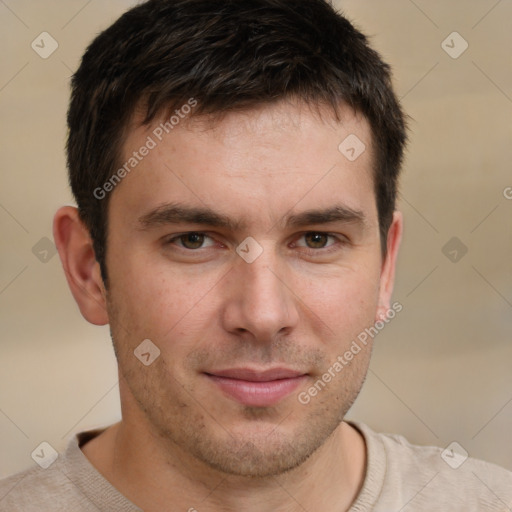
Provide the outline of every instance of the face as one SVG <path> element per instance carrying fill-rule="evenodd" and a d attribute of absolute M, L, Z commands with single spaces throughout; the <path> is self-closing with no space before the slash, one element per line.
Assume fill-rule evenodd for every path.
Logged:
<path fill-rule="evenodd" d="M 157 438 L 209 466 L 230 474 L 250 476 L 274 475 L 298 466 L 320 447 L 338 426 L 360 390 L 369 364 L 370 342 L 311 397 L 307 404 L 298 398 L 315 385 L 365 328 L 370 327 L 388 305 L 373 185 L 371 139 L 368 123 L 347 108 L 342 123 L 322 119 L 303 106 L 280 103 L 244 113 L 231 113 L 211 126 L 198 117 L 180 123 L 160 141 L 153 133 L 162 119 L 147 127 L 135 125 L 124 145 L 125 161 L 151 138 L 157 143 L 113 191 L 109 205 L 107 265 L 109 276 L 108 313 L 122 380 L 121 397 L 125 419 L 133 406 L 139 409 Z M 356 134 L 367 149 L 352 162 L 337 149 L 349 134 Z M 160 350 L 158 357 L 146 366 L 133 354 L 142 341 L 150 339 L 150 360 Z"/>

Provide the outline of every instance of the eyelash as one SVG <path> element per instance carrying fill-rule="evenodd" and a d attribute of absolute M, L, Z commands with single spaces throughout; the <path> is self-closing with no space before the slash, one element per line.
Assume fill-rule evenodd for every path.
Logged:
<path fill-rule="evenodd" d="M 308 231 L 301 234 L 299 240 L 307 235 L 325 235 L 336 241 L 328 246 L 315 249 L 310 247 L 300 246 L 304 253 L 305 252 L 311 255 L 327 254 L 348 244 L 348 240 L 341 235 L 320 231 Z M 188 235 L 196 234 L 197 235 L 202 235 L 214 241 L 213 237 L 204 232 L 198 231 L 192 231 L 174 235 L 170 238 L 166 239 L 164 245 L 175 245 L 175 242 Z M 207 248 L 202 247 L 195 249 L 190 249 L 176 245 L 178 249 L 189 254 L 196 253 Z"/>

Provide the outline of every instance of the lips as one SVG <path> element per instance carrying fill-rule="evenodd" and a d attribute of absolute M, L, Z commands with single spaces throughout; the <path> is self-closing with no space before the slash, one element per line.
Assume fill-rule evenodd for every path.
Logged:
<path fill-rule="evenodd" d="M 285 368 L 275 368 L 261 371 L 245 368 L 237 368 L 235 369 L 226 369 L 209 372 L 205 372 L 206 377 L 227 396 L 244 405 L 256 407 L 267 407 L 275 405 L 293 392 L 307 377 L 305 373 Z"/>

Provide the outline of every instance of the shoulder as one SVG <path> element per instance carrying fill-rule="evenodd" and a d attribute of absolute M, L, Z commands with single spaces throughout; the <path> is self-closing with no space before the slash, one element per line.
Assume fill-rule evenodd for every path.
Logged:
<path fill-rule="evenodd" d="M 37 465 L 0 480 L 0 512 L 41 512 L 45 511 L 60 512 L 86 512 L 93 511 L 97 512 L 98 508 L 94 503 L 94 498 L 91 494 L 91 489 L 98 492 L 103 490 L 107 496 L 113 494 L 112 490 L 87 460 L 81 451 L 79 446 L 101 433 L 105 429 L 96 429 L 79 433 L 70 440 L 64 453 L 56 453 L 56 458 L 48 465 L 44 467 Z"/>
<path fill-rule="evenodd" d="M 443 509 L 458 510 L 484 510 L 494 511 L 509 510 L 512 505 L 512 472 L 494 464 L 470 457 L 461 445 L 452 443 L 445 448 L 433 446 L 421 446 L 410 443 L 406 438 L 400 435 L 381 433 L 376 433 L 363 423 L 351 422 L 360 431 L 367 442 L 369 463 L 380 463 L 383 468 L 381 496 L 383 502 L 393 501 L 393 506 L 404 506 L 408 502 L 418 510 L 430 510 L 434 503 Z M 397 497 L 401 500 L 398 504 Z"/>
<path fill-rule="evenodd" d="M 0 480 L 0 512 L 27 512 L 47 510 L 59 511 L 72 510 L 74 506 L 76 510 L 86 510 L 78 492 L 73 483 L 62 470 L 61 464 L 56 462 L 46 469 L 35 467 L 25 470 Z"/>

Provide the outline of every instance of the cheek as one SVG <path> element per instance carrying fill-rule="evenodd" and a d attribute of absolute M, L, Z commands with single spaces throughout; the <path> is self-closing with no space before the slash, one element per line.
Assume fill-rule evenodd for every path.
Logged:
<path fill-rule="evenodd" d="M 211 313 L 215 287 L 219 280 L 217 276 L 192 277 L 172 269 L 167 265 L 158 265 L 143 258 L 139 259 L 125 260 L 112 275 L 112 297 L 115 301 L 119 321 L 125 323 L 129 329 L 131 337 L 160 340 L 162 344 L 172 340 L 174 345 L 181 337 L 176 334 L 184 332 L 191 333 L 207 321 Z"/>
<path fill-rule="evenodd" d="M 335 272 L 327 272 L 323 275 L 318 275 L 315 279 L 302 282 L 300 296 L 306 306 L 310 308 L 326 325 L 333 337 L 337 337 L 341 334 L 346 335 L 355 335 L 373 322 L 378 303 L 379 293 L 379 273 L 374 266 L 368 266 L 364 268 L 354 266 Z"/>

